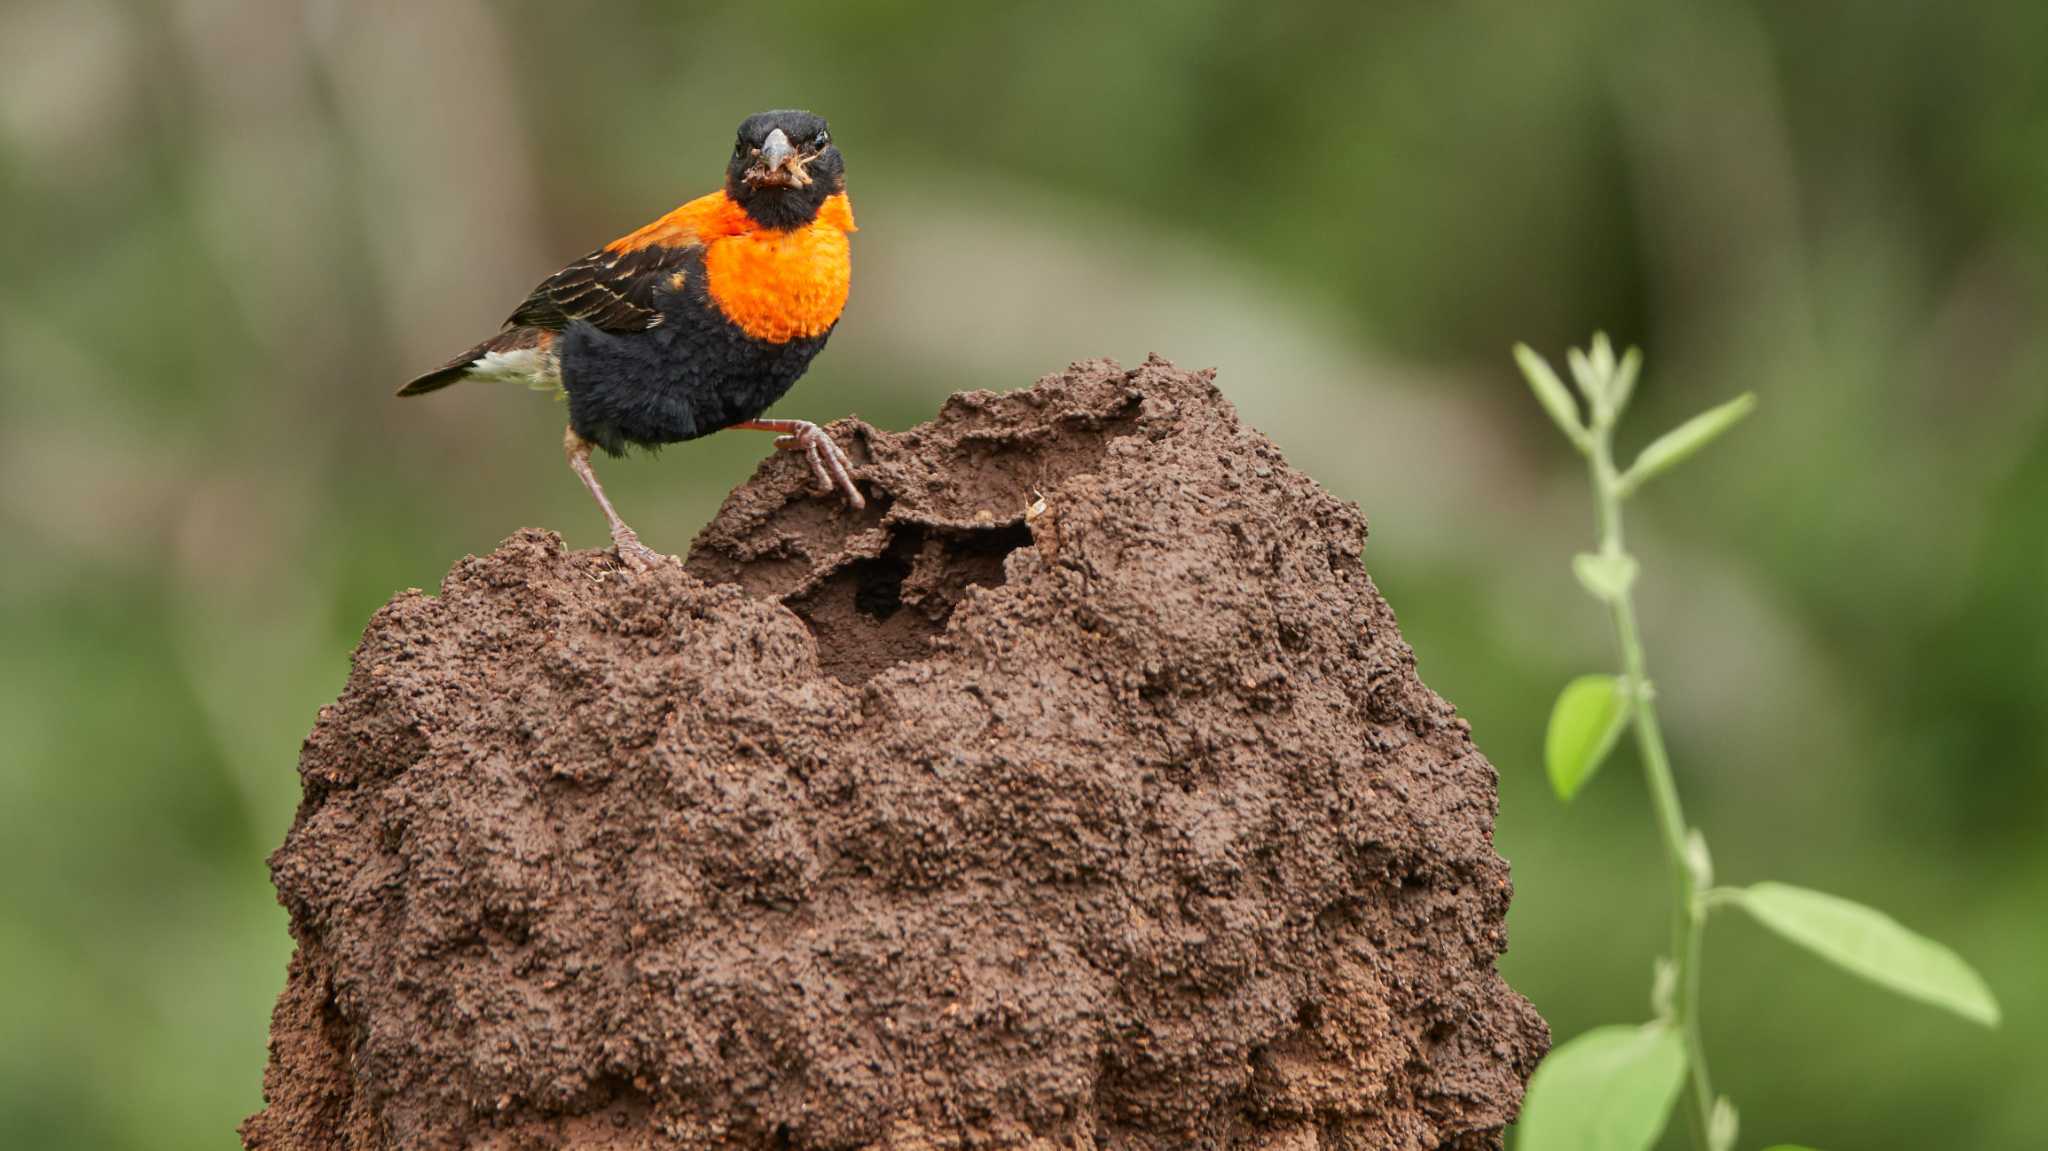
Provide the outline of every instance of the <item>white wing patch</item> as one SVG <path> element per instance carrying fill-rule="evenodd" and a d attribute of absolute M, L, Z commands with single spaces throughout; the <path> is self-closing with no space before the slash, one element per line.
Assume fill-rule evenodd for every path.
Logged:
<path fill-rule="evenodd" d="M 544 348 L 524 348 L 507 351 L 491 351 L 473 362 L 468 369 L 469 378 L 484 382 L 520 383 L 535 390 L 561 391 L 559 358 Z"/>

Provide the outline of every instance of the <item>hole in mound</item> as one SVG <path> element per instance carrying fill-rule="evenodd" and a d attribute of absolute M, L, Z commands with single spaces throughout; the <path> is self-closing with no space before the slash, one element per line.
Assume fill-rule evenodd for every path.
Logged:
<path fill-rule="evenodd" d="M 1004 510 L 1013 516 L 1038 492 L 1051 493 L 1068 478 L 1101 469 L 1113 443 L 1138 431 L 1144 396 L 1128 389 L 1069 409 L 1055 410 L 1037 393 L 955 395 L 932 425 L 894 438 L 890 452 L 906 461 L 892 474 L 896 490 L 870 483 L 868 509 L 849 516 L 837 500 L 760 477 L 738 490 L 692 545 L 685 567 L 706 583 L 735 583 L 751 596 L 778 601 L 803 619 L 816 640 L 823 671 L 848 684 L 860 684 L 888 667 L 929 657 L 931 639 L 943 632 L 969 586 L 1000 587 L 1008 554 L 1033 540 L 1023 522 L 993 522 Z M 901 504 L 928 523 L 889 523 Z M 889 531 L 880 554 L 873 552 L 876 529 Z M 1077 397 L 1055 398 L 1055 408 Z"/>
<path fill-rule="evenodd" d="M 967 530 L 933 530 L 910 524 L 898 529 L 881 555 L 856 561 L 833 572 L 810 591 L 784 602 L 806 623 L 816 638 L 822 670 L 844 682 L 858 685 L 889 666 L 926 657 L 931 638 L 941 633 L 970 586 L 996 587 L 1004 583 L 1003 561 L 1014 550 L 1032 543 L 1029 530 L 1022 523 Z"/>
<path fill-rule="evenodd" d="M 897 554 L 892 550 L 879 558 L 864 560 L 850 566 L 846 572 L 853 584 L 853 603 L 856 611 L 877 621 L 886 621 L 901 609 L 903 584 L 910 574 L 911 566 L 904 558 Z"/>

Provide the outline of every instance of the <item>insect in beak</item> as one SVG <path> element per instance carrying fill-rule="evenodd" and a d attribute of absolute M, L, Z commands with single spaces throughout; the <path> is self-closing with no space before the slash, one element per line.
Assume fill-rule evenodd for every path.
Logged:
<path fill-rule="evenodd" d="M 745 172 L 743 179 L 752 187 L 801 187 L 809 184 L 812 180 L 804 169 L 804 160 L 782 129 L 778 128 L 771 131 L 757 151 L 755 163 Z"/>

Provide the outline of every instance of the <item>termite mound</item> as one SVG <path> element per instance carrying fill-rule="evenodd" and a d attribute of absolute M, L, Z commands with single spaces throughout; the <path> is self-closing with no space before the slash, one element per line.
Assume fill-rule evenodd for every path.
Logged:
<path fill-rule="evenodd" d="M 322 712 L 300 761 L 304 800 L 272 870 L 299 946 L 274 1017 L 265 1109 L 243 1126 L 245 1145 L 270 1151 L 409 1148 L 1496 1148 L 1548 1037 L 1541 1018 L 1496 975 L 1510 887 L 1491 840 L 1496 775 L 1450 707 L 1427 689 L 1361 559 L 1367 525 L 1240 421 L 1209 377 L 1154 360 L 1133 370 L 1091 361 L 1018 392 L 955 395 L 932 422 L 898 435 L 842 420 L 870 506 L 858 515 L 811 493 L 801 461 L 777 456 L 731 495 L 683 565 L 626 580 L 609 557 L 530 530 L 451 571 L 438 595 L 400 594 L 370 621 L 342 698 Z"/>

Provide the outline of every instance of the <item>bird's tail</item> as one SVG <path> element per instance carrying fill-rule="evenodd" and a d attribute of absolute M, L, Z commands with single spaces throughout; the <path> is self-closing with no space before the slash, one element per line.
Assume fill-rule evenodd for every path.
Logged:
<path fill-rule="evenodd" d="M 397 396 L 415 396 L 432 392 L 457 382 L 467 374 L 476 357 L 471 355 L 414 378 L 397 391 Z"/>
<path fill-rule="evenodd" d="M 558 387 L 559 379 L 553 358 L 549 353 L 553 332 L 524 327 L 509 329 L 486 340 L 442 365 L 413 379 L 397 391 L 397 396 L 415 396 L 435 391 L 467 378 L 492 379 L 516 379 L 535 387 Z"/>

